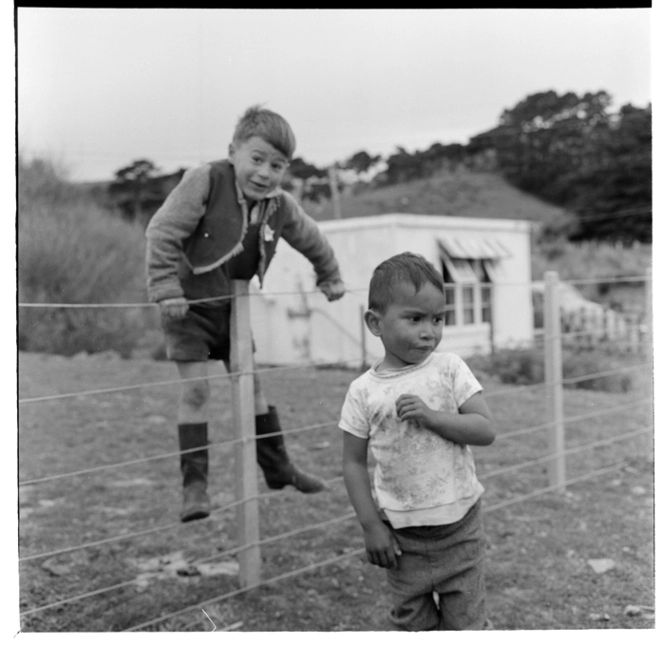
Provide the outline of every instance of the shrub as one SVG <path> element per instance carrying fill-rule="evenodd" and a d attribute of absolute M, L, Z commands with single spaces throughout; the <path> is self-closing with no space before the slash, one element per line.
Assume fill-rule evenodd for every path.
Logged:
<path fill-rule="evenodd" d="M 625 366 L 625 359 L 619 356 L 606 356 L 600 350 L 567 350 L 563 352 L 563 379 L 572 379 L 602 372 L 608 372 Z M 635 387 L 636 371 L 625 372 L 590 378 L 585 378 L 577 382 L 566 384 L 565 387 L 612 392 L 626 392 L 631 390 Z"/>
<path fill-rule="evenodd" d="M 145 302 L 144 275 L 144 246 L 142 229 L 116 219 L 77 191 L 68 189 L 52 165 L 34 162 L 19 165 L 19 212 L 17 224 L 18 260 L 18 302 L 83 304 L 100 303 Z M 146 311 L 139 308 L 101 308 L 97 309 L 47 308 L 21 308 L 18 317 L 18 346 L 20 350 L 70 355 L 83 351 L 91 353 L 111 350 L 128 357 L 144 330 Z"/>
<path fill-rule="evenodd" d="M 18 197 L 19 211 L 37 202 L 46 202 L 50 204 L 61 204 L 75 199 L 80 193 L 73 184 L 66 181 L 67 169 L 63 164 L 48 158 L 30 157 L 24 152 L 20 152 L 18 159 Z"/>
<path fill-rule="evenodd" d="M 539 383 L 544 380 L 544 364 L 542 352 L 529 348 L 516 348 L 512 349 L 501 349 L 489 355 L 479 355 L 466 359 L 473 372 L 480 372 L 492 377 L 498 377 L 502 383 L 520 385 Z"/>

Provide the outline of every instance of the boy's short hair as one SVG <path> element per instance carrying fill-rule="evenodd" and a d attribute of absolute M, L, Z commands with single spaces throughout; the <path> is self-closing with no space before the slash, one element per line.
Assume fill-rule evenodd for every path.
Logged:
<path fill-rule="evenodd" d="M 288 161 L 292 159 L 296 146 L 295 136 L 288 122 L 278 114 L 259 105 L 255 105 L 248 108 L 238 121 L 233 136 L 233 143 L 242 143 L 254 136 L 258 136 L 262 138 L 287 157 Z"/>
<path fill-rule="evenodd" d="M 417 293 L 427 282 L 431 284 L 444 294 L 443 278 L 440 272 L 436 270 L 434 266 L 421 255 L 410 252 L 404 252 L 388 259 L 379 264 L 374 271 L 369 288 L 369 309 L 383 314 L 392 302 L 394 297 L 394 286 L 400 282 L 407 282 L 413 285 Z"/>

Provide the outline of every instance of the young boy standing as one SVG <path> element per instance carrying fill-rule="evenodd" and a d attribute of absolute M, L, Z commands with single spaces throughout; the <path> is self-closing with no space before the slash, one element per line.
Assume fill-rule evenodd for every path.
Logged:
<path fill-rule="evenodd" d="M 404 253 L 386 260 L 375 269 L 369 288 L 369 308 L 365 315 L 366 326 L 384 344 L 385 356 L 351 384 L 342 409 L 340 427 L 344 432 L 343 470 L 346 487 L 364 533 L 368 562 L 386 568 L 393 601 L 390 617 L 393 626 L 400 630 L 480 630 L 486 625 L 480 497 L 484 489 L 477 479 L 469 445 L 490 445 L 495 437 L 493 418 L 482 395 L 482 388 L 462 359 L 454 354 L 434 352 L 442 337 L 445 301 L 442 275 L 427 261 L 414 253 Z M 367 466 L 368 446 L 375 460 L 373 497 Z"/>
<path fill-rule="evenodd" d="M 317 277 L 317 285 L 330 301 L 341 298 L 345 290 L 332 249 L 312 219 L 306 215 L 294 198 L 279 188 L 295 150 L 295 137 L 288 123 L 279 114 L 257 106 L 248 109 L 238 122 L 230 145 L 228 158 L 188 170 L 147 226 L 147 282 L 150 301 L 159 303 L 168 359 L 175 361 L 181 379 L 198 379 L 181 382 L 177 420 L 180 450 L 201 449 L 181 454 L 180 464 L 183 480 L 183 507 L 180 517 L 183 522 L 207 517 L 211 511 L 207 489 L 208 467 L 208 360 L 221 360 L 229 370 L 230 350 L 230 316 L 232 279 L 248 280 L 258 274 L 261 285 L 279 239 L 284 239 L 311 262 Z M 325 488 L 321 480 L 296 468 L 287 455 L 276 409 L 267 403 L 259 378 L 254 375 L 256 435 L 280 433 L 257 441 L 257 458 L 269 487 L 275 489 L 290 485 L 305 493 L 315 493 Z"/>

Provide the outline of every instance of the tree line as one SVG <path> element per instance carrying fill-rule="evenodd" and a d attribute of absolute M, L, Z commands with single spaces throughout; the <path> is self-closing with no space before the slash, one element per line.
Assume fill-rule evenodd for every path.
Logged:
<path fill-rule="evenodd" d="M 498 172 L 515 187 L 574 213 L 575 218 L 549 226 L 548 235 L 576 241 L 595 239 L 613 241 L 650 243 L 652 239 L 652 106 L 640 108 L 627 104 L 611 112 L 612 97 L 605 91 L 580 95 L 571 92 L 559 94 L 551 90 L 530 95 L 500 115 L 497 126 L 471 138 L 467 145 L 435 143 L 425 150 L 410 153 L 399 145 L 393 154 L 384 157 L 359 151 L 332 166 L 335 178 L 341 186 L 367 185 L 371 186 L 392 185 L 428 177 L 446 168 L 452 170 L 459 166 Z M 151 161 L 143 159 L 117 171 L 108 191 L 128 219 L 147 220 L 182 176 L 184 169 L 165 176 Z M 292 161 L 284 188 L 296 193 L 299 198 L 317 202 L 331 198 L 330 167 L 321 168 L 298 157 Z"/>
<path fill-rule="evenodd" d="M 468 145 L 469 153 L 490 149 L 495 151 L 498 168 L 505 178 L 515 186 L 548 202 L 563 207 L 576 215 L 575 220 L 565 226 L 561 232 L 570 240 L 598 239 L 651 242 L 652 218 L 652 109 L 623 105 L 618 112 L 610 112 L 611 98 L 607 92 L 587 93 L 582 96 L 570 92 L 562 95 L 549 91 L 531 95 L 501 115 L 498 126 L 471 139 Z"/>

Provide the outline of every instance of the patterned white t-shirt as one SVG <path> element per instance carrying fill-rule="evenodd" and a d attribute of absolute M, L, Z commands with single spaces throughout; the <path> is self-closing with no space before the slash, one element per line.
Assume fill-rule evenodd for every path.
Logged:
<path fill-rule="evenodd" d="M 341 412 L 340 429 L 367 440 L 376 463 L 374 471 L 374 495 L 377 505 L 394 527 L 450 524 L 461 519 L 484 491 L 476 476 L 473 457 L 469 446 L 452 442 L 412 421 L 399 421 L 396 411 L 396 400 L 403 394 L 418 395 L 430 409 L 459 414 L 459 407 L 482 388 L 466 363 L 456 354 L 434 352 L 424 362 L 398 370 L 377 373 L 375 368 L 378 363 L 351 383 Z"/>

